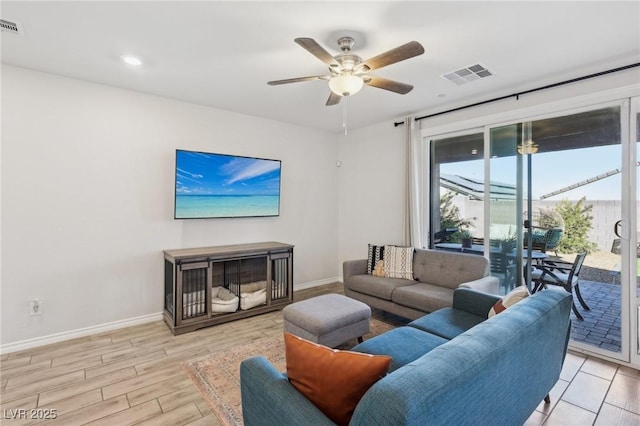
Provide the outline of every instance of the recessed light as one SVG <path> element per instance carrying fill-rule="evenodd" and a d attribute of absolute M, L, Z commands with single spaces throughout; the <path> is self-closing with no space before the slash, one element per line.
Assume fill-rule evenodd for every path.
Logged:
<path fill-rule="evenodd" d="M 124 62 L 130 65 L 134 66 L 138 66 L 142 65 L 142 60 L 137 57 L 130 55 L 122 55 L 121 58 Z"/>

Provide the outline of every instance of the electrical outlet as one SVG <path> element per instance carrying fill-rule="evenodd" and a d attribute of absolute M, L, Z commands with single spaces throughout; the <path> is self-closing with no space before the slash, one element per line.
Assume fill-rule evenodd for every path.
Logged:
<path fill-rule="evenodd" d="M 33 316 L 40 315 L 42 311 L 42 305 L 39 299 L 35 299 L 30 301 L 30 315 Z"/>

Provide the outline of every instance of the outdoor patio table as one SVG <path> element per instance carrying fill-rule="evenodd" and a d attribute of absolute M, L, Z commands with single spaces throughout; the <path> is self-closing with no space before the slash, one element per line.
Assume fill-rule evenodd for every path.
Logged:
<path fill-rule="evenodd" d="M 474 244 L 470 247 L 462 247 L 462 243 L 439 243 L 434 245 L 435 249 L 454 251 L 466 253 L 484 255 L 484 245 L 480 245 Z M 548 257 L 547 254 L 538 250 L 532 250 L 531 255 L 532 261 L 538 262 Z M 490 253 L 497 253 L 501 252 L 499 247 L 490 246 Z M 522 249 L 522 258 L 525 259 L 528 257 L 528 253 L 526 249 Z M 515 259 L 517 251 L 513 250 L 507 254 Z"/>

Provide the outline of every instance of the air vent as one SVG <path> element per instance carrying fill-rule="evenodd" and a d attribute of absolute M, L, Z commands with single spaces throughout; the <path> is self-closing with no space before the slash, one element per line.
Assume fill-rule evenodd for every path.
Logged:
<path fill-rule="evenodd" d="M 12 33 L 18 35 L 19 33 L 18 24 L 13 22 L 2 19 L 0 19 L 0 27 L 2 31 L 3 32 L 7 32 Z"/>
<path fill-rule="evenodd" d="M 443 75 L 441 77 L 457 85 L 460 85 L 483 78 L 493 75 L 487 68 L 482 65 L 478 63 L 470 66 L 459 69 Z"/>

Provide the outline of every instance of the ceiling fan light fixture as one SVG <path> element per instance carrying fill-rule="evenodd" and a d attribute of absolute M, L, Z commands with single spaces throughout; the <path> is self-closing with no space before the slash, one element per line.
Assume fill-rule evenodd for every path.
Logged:
<path fill-rule="evenodd" d="M 363 62 L 362 58 L 351 51 L 355 40 L 349 36 L 339 37 L 338 43 L 342 52 L 334 56 L 311 38 L 301 37 L 294 39 L 295 42 L 329 67 L 329 75 L 319 75 L 268 81 L 267 85 L 277 85 L 318 80 L 327 80 L 330 90 L 330 94 L 325 104 L 327 106 L 340 104 L 341 98 L 357 94 L 365 84 L 371 87 L 382 89 L 404 95 L 408 93 L 413 89 L 411 85 L 379 77 L 367 75 L 368 72 L 409 59 L 424 53 L 424 48 L 418 41 L 412 41 L 382 53 Z"/>
<path fill-rule="evenodd" d="M 517 150 L 519 154 L 523 155 L 527 155 L 534 154 L 538 152 L 538 144 L 537 144 L 532 140 L 530 139 L 526 141 L 521 145 L 518 145 Z"/>
<path fill-rule="evenodd" d="M 532 124 L 529 120 L 529 122 L 524 123 L 523 130 L 523 143 L 517 147 L 518 153 L 522 155 L 529 155 L 534 154 L 538 152 L 538 144 L 535 143 L 532 138 Z"/>
<path fill-rule="evenodd" d="M 340 96 L 349 96 L 353 95 L 357 93 L 363 88 L 364 82 L 362 78 L 349 73 L 343 73 L 330 79 L 328 84 L 332 92 Z"/>

